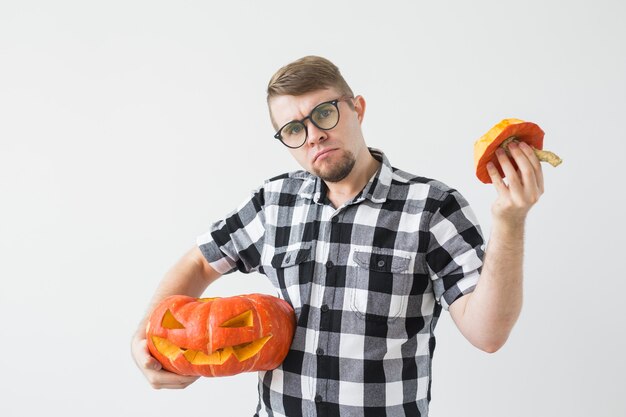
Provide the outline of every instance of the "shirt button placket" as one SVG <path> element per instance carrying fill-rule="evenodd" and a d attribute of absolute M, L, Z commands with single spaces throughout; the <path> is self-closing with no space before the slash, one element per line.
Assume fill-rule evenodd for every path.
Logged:
<path fill-rule="evenodd" d="M 326 352 L 325 348 L 328 342 L 328 333 L 331 329 L 331 320 L 330 307 L 333 302 L 335 294 L 335 275 L 336 271 L 334 262 L 329 258 L 325 264 L 326 273 L 323 303 L 320 307 L 320 330 L 318 342 L 318 346 L 315 352 L 317 356 L 317 364 L 323 369 L 330 365 L 327 361 Z M 325 411 L 323 395 L 326 393 L 328 381 L 324 377 L 317 380 L 317 393 L 315 397 L 315 402 L 317 406 L 318 415 L 324 415 Z M 338 217 L 336 214 L 331 220 L 330 226 L 326 229 L 329 233 L 326 238 L 330 241 L 331 230 L 337 227 Z"/>

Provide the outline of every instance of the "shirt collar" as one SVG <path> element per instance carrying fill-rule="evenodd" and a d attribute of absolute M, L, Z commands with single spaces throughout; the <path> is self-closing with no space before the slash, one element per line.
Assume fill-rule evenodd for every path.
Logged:
<path fill-rule="evenodd" d="M 385 154 L 381 150 L 374 148 L 368 148 L 372 156 L 382 164 L 362 190 L 352 201 L 353 204 L 368 199 L 375 203 L 382 203 L 386 201 L 391 184 L 393 169 Z M 328 188 L 322 179 L 311 174 L 303 186 L 299 193 L 301 197 L 312 199 L 316 204 L 323 204 L 327 202 L 326 195 Z"/>

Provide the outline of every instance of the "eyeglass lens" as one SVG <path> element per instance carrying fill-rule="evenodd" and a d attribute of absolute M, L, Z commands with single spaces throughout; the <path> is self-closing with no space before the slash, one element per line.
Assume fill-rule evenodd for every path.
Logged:
<path fill-rule="evenodd" d="M 339 116 L 338 110 L 333 103 L 322 103 L 313 109 L 310 116 L 311 122 L 321 129 L 326 130 L 334 128 L 338 122 Z M 299 147 L 305 143 L 307 136 L 307 127 L 301 122 L 295 121 L 286 125 L 282 128 L 280 133 L 282 138 L 283 143 L 290 147 Z"/>

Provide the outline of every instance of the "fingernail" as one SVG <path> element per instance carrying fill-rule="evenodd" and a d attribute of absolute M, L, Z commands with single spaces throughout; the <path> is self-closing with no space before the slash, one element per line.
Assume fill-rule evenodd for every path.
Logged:
<path fill-rule="evenodd" d="M 505 153 L 506 152 L 502 149 L 500 148 L 496 150 L 496 155 L 499 156 L 503 156 Z"/>
<path fill-rule="evenodd" d="M 524 149 L 529 149 L 530 147 L 529 145 L 524 142 L 520 142 L 520 145 L 519 146 Z"/>
<path fill-rule="evenodd" d="M 495 165 L 491 162 L 490 161 L 487 165 L 487 169 L 490 171 L 493 171 L 495 169 Z"/>
<path fill-rule="evenodd" d="M 514 142 L 513 142 L 508 145 L 510 149 L 516 149 L 518 148 L 518 144 Z"/>

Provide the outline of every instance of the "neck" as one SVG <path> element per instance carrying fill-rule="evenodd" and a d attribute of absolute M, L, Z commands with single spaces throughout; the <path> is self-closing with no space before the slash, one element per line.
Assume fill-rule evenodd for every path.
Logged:
<path fill-rule="evenodd" d="M 332 202 L 334 207 L 339 207 L 356 196 L 365 186 L 378 169 L 381 163 L 374 158 L 366 147 L 365 147 L 361 154 L 357 155 L 355 164 L 349 175 L 341 181 L 333 183 L 325 182 L 328 189 L 327 197 Z"/>

